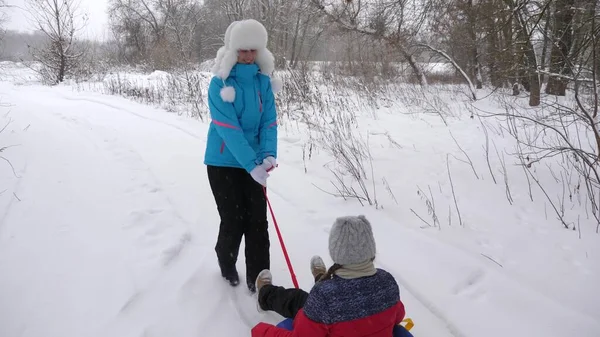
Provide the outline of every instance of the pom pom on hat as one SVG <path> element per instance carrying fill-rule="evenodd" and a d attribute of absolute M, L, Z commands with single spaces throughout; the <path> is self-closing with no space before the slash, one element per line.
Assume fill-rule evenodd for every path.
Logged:
<path fill-rule="evenodd" d="M 276 93 L 282 90 L 283 86 L 283 82 L 282 80 L 278 78 L 272 77 L 270 81 L 271 81 L 271 86 L 273 93 Z"/>
<path fill-rule="evenodd" d="M 232 102 L 234 102 L 236 94 L 235 89 L 232 87 L 230 86 L 226 86 L 222 88 L 220 92 L 220 95 L 223 100 L 223 101 L 231 103 Z"/>

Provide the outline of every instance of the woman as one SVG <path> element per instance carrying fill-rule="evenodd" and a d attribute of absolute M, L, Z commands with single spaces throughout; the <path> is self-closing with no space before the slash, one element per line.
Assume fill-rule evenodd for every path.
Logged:
<path fill-rule="evenodd" d="M 349 336 L 391 337 L 395 327 L 404 319 L 405 309 L 399 295 L 399 287 L 393 276 L 382 269 L 376 269 L 373 262 L 375 257 L 376 247 L 370 223 L 364 216 L 348 216 L 338 218 L 332 227 L 329 238 L 329 252 L 335 264 L 327 271 L 325 265 L 320 257 L 316 256 L 311 260 L 311 271 L 317 282 L 309 293 L 299 289 L 287 289 L 273 285 L 270 270 L 262 270 L 257 279 L 258 301 L 260 309 L 274 311 L 285 317 L 294 319 L 293 332 L 265 323 L 259 323 L 252 330 L 252 337 L 326 337 Z"/>
<path fill-rule="evenodd" d="M 208 177 L 221 220 L 215 249 L 222 276 L 233 286 L 240 284 L 236 266 L 241 238 L 245 236 L 246 282 L 249 290 L 255 293 L 255 280 L 261 270 L 270 267 L 268 223 L 264 190 L 269 172 L 277 166 L 277 118 L 274 97 L 275 88 L 269 77 L 274 69 L 274 58 L 267 48 L 267 33 L 263 25 L 253 19 L 233 22 L 228 28 L 225 35 L 225 44 L 218 52 L 213 70 L 215 74 L 210 83 L 208 93 L 209 108 L 212 121 L 209 128 L 204 162 L 207 166 Z"/>

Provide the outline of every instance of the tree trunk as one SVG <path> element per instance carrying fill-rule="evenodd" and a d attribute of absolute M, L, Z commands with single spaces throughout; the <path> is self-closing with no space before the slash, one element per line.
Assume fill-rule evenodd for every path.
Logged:
<path fill-rule="evenodd" d="M 53 4 L 54 8 L 54 18 L 56 26 L 57 36 L 56 47 L 58 55 L 57 56 L 59 59 L 59 63 L 57 71 L 57 83 L 61 83 L 64 81 L 66 70 L 66 58 L 64 48 L 64 36 L 65 32 L 62 29 L 61 14 L 57 0 L 54 0 Z"/>
<path fill-rule="evenodd" d="M 480 2 L 480 10 L 481 29 L 484 36 L 482 43 L 482 51 L 483 61 L 487 66 L 487 71 L 491 85 L 496 87 L 499 85 L 498 76 L 498 52 L 500 48 L 498 46 L 500 33 L 498 31 L 495 22 L 496 20 L 500 21 L 501 19 L 496 17 L 499 16 L 494 9 L 492 1 L 484 0 Z"/>
<path fill-rule="evenodd" d="M 501 37 L 500 33 L 497 29 L 497 26 L 494 22 L 494 17 L 492 12 L 486 17 L 487 25 L 487 33 L 489 37 L 488 43 L 489 55 L 488 53 L 489 63 L 490 79 L 492 86 L 497 88 L 502 86 L 502 78 L 500 74 L 501 57 L 502 51 L 499 41 Z"/>
<path fill-rule="evenodd" d="M 470 47 L 471 51 L 470 56 L 471 69 L 469 69 L 471 73 L 471 81 L 476 83 L 477 90 L 482 88 L 482 82 L 480 68 L 478 51 L 477 44 L 477 26 L 476 28 L 477 17 L 476 19 L 477 14 L 475 9 L 473 5 L 473 0 L 468 0 L 468 12 L 467 14 L 469 22 Z"/>
<path fill-rule="evenodd" d="M 298 37 L 300 29 L 301 15 L 301 13 L 300 8 L 297 8 L 297 16 L 295 25 L 294 30 L 294 34 L 292 40 L 291 52 L 290 63 L 292 68 L 295 67 L 297 57 L 299 57 L 299 53 L 297 50 Z"/>
<path fill-rule="evenodd" d="M 427 78 L 426 77 L 423 71 L 419 66 L 416 61 L 413 55 L 409 53 L 405 50 L 401 48 L 401 52 L 413 70 L 414 74 L 418 81 L 421 86 L 428 86 Z"/>
<path fill-rule="evenodd" d="M 58 82 L 61 83 L 64 81 L 66 70 L 66 58 L 63 52 L 62 53 L 62 48 L 61 46 L 60 51 L 61 49 L 59 58 L 60 57 L 58 73 Z"/>
<path fill-rule="evenodd" d="M 522 58 L 525 68 L 523 71 L 523 75 L 524 85 L 530 94 L 529 106 L 539 106 L 541 99 L 541 86 L 537 66 L 537 60 L 534 48 L 530 38 L 530 34 L 527 28 L 526 22 L 519 11 L 515 10 L 513 13 L 517 27 L 518 40 L 517 42 L 521 47 Z"/>
<path fill-rule="evenodd" d="M 553 42 L 550 59 L 550 72 L 548 84 L 546 88 L 546 93 L 552 95 L 565 96 L 568 80 L 563 76 L 557 76 L 571 74 L 570 58 L 570 51 L 573 41 L 573 30 L 572 24 L 575 8 L 575 0 L 557 0 L 554 18 L 556 22 L 554 26 L 552 37 Z"/>
<path fill-rule="evenodd" d="M 308 16 L 304 22 L 303 24 L 303 28 L 301 38 L 300 40 L 296 58 L 295 59 L 291 66 L 292 69 L 295 69 L 297 65 L 299 58 L 302 57 L 302 52 L 304 48 L 308 29 L 310 20 L 310 16 Z"/>
<path fill-rule="evenodd" d="M 543 47 L 541 55 L 540 65 L 542 70 L 546 70 L 547 68 L 546 59 L 548 48 L 549 34 L 549 30 L 551 17 L 552 16 L 548 15 L 545 22 L 543 35 L 544 39 Z M 540 74 L 540 83 L 544 83 L 545 79 L 544 78 L 544 74 Z"/>
<path fill-rule="evenodd" d="M 517 83 L 519 78 L 518 73 L 517 65 L 520 64 L 520 59 L 518 58 L 517 47 L 514 42 L 514 19 L 511 14 L 507 19 L 507 23 L 505 24 L 504 35 L 504 56 L 502 66 L 503 64 L 504 75 L 506 79 L 509 83 L 509 87 L 513 87 Z"/>

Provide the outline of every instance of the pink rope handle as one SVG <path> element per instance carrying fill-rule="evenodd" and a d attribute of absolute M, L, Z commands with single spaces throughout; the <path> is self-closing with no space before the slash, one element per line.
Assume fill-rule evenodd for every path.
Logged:
<path fill-rule="evenodd" d="M 294 285 L 297 290 L 299 287 L 291 262 L 288 255 L 287 250 L 282 237 L 279 227 L 272 208 L 269 198 L 268 199 L 266 188 L 263 188 L 264 193 L 270 212 L 279 240 L 290 274 Z"/>

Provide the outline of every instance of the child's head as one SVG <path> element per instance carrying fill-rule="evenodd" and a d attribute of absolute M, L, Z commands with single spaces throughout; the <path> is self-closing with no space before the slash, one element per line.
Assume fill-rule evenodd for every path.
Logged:
<path fill-rule="evenodd" d="M 330 232 L 329 239 L 329 252 L 334 263 L 341 265 L 349 265 L 362 263 L 374 259 L 376 254 L 376 246 L 370 222 L 362 215 L 357 216 L 346 216 L 337 218 Z"/>

